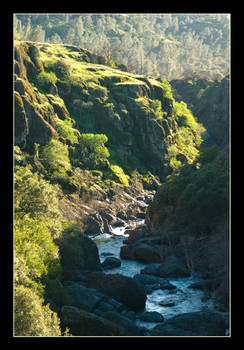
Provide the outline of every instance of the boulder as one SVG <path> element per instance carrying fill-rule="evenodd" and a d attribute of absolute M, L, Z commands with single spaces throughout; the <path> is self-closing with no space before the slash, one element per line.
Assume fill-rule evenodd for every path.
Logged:
<path fill-rule="evenodd" d="M 121 262 L 120 259 L 119 259 L 115 257 L 107 257 L 103 262 L 101 265 L 103 268 L 104 269 L 111 269 L 121 266 Z"/>
<path fill-rule="evenodd" d="M 135 260 L 137 260 L 141 262 L 157 262 L 161 261 L 161 258 L 159 253 L 157 249 L 145 243 L 142 243 L 135 246 L 134 253 Z"/>
<path fill-rule="evenodd" d="M 94 213 L 96 214 L 91 214 L 86 217 L 83 221 L 83 223 L 85 226 L 85 228 L 84 233 L 89 234 L 100 234 L 104 232 L 104 226 L 102 218 L 99 213 Z"/>
<path fill-rule="evenodd" d="M 73 302 L 72 301 L 73 306 L 80 308 L 87 311 L 92 312 L 100 302 L 104 299 L 104 295 L 100 292 L 92 288 L 88 288 L 78 283 L 72 282 L 67 286 L 65 287 L 68 291 L 71 296 L 72 296 Z"/>
<path fill-rule="evenodd" d="M 115 216 L 113 211 L 112 210 L 108 210 L 106 207 L 104 210 L 99 210 L 99 213 L 102 219 L 107 221 L 108 224 L 113 225 L 116 223 L 117 219 Z"/>
<path fill-rule="evenodd" d="M 160 304 L 158 305 L 165 307 L 170 307 L 175 306 L 175 302 L 171 301 L 163 301 L 158 303 Z"/>
<path fill-rule="evenodd" d="M 176 289 L 176 287 L 170 283 L 167 279 L 151 275 L 141 274 L 137 274 L 132 277 L 140 283 L 143 284 L 145 288 L 147 293 L 148 293 L 156 289 L 160 289 L 165 290 L 165 289 L 170 290 Z"/>
<path fill-rule="evenodd" d="M 125 211 L 120 211 L 118 212 L 117 213 L 117 217 L 123 220 L 127 220 L 127 215 Z"/>
<path fill-rule="evenodd" d="M 214 290 L 219 286 L 220 282 L 220 280 L 216 279 L 205 279 L 195 282 L 188 286 L 188 288 L 196 289 L 207 290 Z"/>
<path fill-rule="evenodd" d="M 137 326 L 132 320 L 125 316 L 120 313 L 116 312 L 107 312 L 104 316 L 106 319 L 121 326 L 125 331 L 126 335 L 135 336 L 137 336 L 144 335 L 145 331 L 145 329 Z"/>
<path fill-rule="evenodd" d="M 134 251 L 133 246 L 121 246 L 120 249 L 120 257 L 124 259 L 132 259 L 133 261 L 134 257 Z"/>
<path fill-rule="evenodd" d="M 62 266 L 68 271 L 74 270 L 87 271 L 101 271 L 101 266 L 97 247 L 94 241 L 81 232 L 77 230 L 73 230 L 66 233 L 62 238 L 59 244 L 59 249 L 61 260 Z"/>
<path fill-rule="evenodd" d="M 155 326 L 150 332 L 150 336 L 225 336 L 225 321 L 223 317 L 219 313 L 211 311 L 200 311 L 198 312 L 186 313 L 178 315 L 167 320 L 162 324 Z"/>
<path fill-rule="evenodd" d="M 124 335 L 124 329 L 120 326 L 106 319 L 81 309 L 71 306 L 63 306 L 61 312 L 61 316 L 62 324 L 70 329 L 70 333 L 74 336 L 115 336 Z"/>
<path fill-rule="evenodd" d="M 125 230 L 125 234 L 129 234 L 129 235 L 128 239 L 123 242 L 127 244 L 132 244 L 136 242 L 138 240 L 147 236 L 148 230 L 147 230 L 145 225 L 143 225 L 141 226 L 133 229 L 129 229 Z"/>
<path fill-rule="evenodd" d="M 147 311 L 140 314 L 139 313 L 139 317 L 140 321 L 147 322 L 154 322 L 152 323 L 160 322 L 160 323 L 164 321 L 164 317 L 159 312 L 153 311 Z"/>
<path fill-rule="evenodd" d="M 87 277 L 86 285 L 90 288 L 94 288 L 98 290 L 102 293 L 113 298 L 129 308 L 136 311 L 140 311 L 144 309 L 146 300 L 146 294 L 144 290 L 143 286 L 134 279 L 120 274 L 106 274 L 98 272 L 93 272 L 95 273 L 90 273 Z"/>
<path fill-rule="evenodd" d="M 108 312 L 121 312 L 123 305 L 112 298 L 107 298 L 109 297 L 104 296 L 104 300 L 100 302 L 94 310 L 93 312 L 98 315 L 104 317 L 104 315 Z"/>
<path fill-rule="evenodd" d="M 142 262 L 159 262 L 161 261 L 161 257 L 159 252 L 157 248 L 151 246 L 145 243 L 140 243 L 138 244 L 131 244 L 128 246 L 122 246 L 120 249 L 120 256 L 125 259 L 131 259 L 136 260 Z"/>
<path fill-rule="evenodd" d="M 167 256 L 166 261 L 160 264 L 151 264 L 147 266 L 142 270 L 141 271 L 142 274 L 150 274 L 155 275 L 161 277 L 185 277 L 190 275 L 190 271 L 189 270 L 186 266 L 183 260 L 175 256 Z"/>
<path fill-rule="evenodd" d="M 136 214 L 136 218 L 141 219 L 145 219 L 145 214 L 146 216 L 145 212 L 137 212 Z"/>

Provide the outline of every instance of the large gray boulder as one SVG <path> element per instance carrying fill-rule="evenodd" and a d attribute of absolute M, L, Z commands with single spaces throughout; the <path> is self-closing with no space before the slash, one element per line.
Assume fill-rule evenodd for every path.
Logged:
<path fill-rule="evenodd" d="M 146 299 L 146 294 L 143 286 L 134 279 L 120 274 L 107 274 L 96 272 L 94 272 L 87 275 L 86 285 L 90 288 L 94 288 L 98 290 L 102 293 L 108 296 L 113 298 L 129 308 L 136 311 L 140 311 L 144 310 Z"/>
<path fill-rule="evenodd" d="M 138 327 L 135 323 L 125 316 L 120 313 L 116 312 L 107 312 L 103 317 L 112 322 L 119 325 L 123 328 L 124 328 L 126 335 L 135 336 L 145 335 L 144 334 L 146 330 L 144 328 L 140 327 Z"/>
<path fill-rule="evenodd" d="M 119 259 L 115 257 L 108 257 L 102 262 L 101 267 L 102 265 L 103 269 L 112 269 L 118 267 L 122 266 L 121 265 L 121 263 L 120 259 Z"/>
<path fill-rule="evenodd" d="M 139 315 L 139 320 L 145 322 L 160 323 L 164 322 L 164 318 L 163 315 L 158 312 L 154 311 L 146 311 L 140 314 Z"/>
<path fill-rule="evenodd" d="M 175 256 L 168 256 L 164 262 L 160 264 L 151 264 L 145 267 L 141 272 L 143 274 L 150 274 L 155 275 L 161 277 L 185 277 L 190 275 L 190 271 L 189 270 L 186 266 L 183 260 Z"/>
<path fill-rule="evenodd" d="M 73 282 L 66 286 L 66 288 L 72 297 L 73 302 L 73 306 L 84 309 L 85 310 L 89 312 L 93 312 L 93 311 L 104 298 L 104 295 L 100 292 L 92 288 L 88 288 L 78 283 Z"/>
<path fill-rule="evenodd" d="M 150 336 L 221 336 L 225 335 L 225 321 L 223 317 L 219 313 L 211 311 L 200 311 L 198 312 L 186 313 L 178 315 L 167 320 L 163 323 L 154 327 L 150 332 Z"/>
<path fill-rule="evenodd" d="M 98 249 L 94 241 L 81 232 L 77 230 L 72 230 L 64 235 L 59 243 L 59 248 L 62 266 L 68 271 L 76 270 L 83 271 L 100 271 L 102 270 L 99 256 Z"/>
<path fill-rule="evenodd" d="M 89 234 L 100 234 L 104 233 L 104 225 L 103 220 L 100 214 L 96 213 L 95 214 L 91 214 L 86 217 L 83 221 L 83 223 L 85 226 L 85 228 L 84 233 Z"/>
<path fill-rule="evenodd" d="M 70 333 L 74 336 L 117 336 L 125 334 L 123 327 L 102 317 L 98 316 L 94 314 L 78 308 L 71 306 L 63 306 L 61 313 L 62 324 L 70 329 Z"/>
<path fill-rule="evenodd" d="M 137 244 L 131 244 L 127 246 L 122 246 L 120 250 L 120 254 L 121 258 L 127 259 L 131 259 L 136 260 L 142 262 L 159 262 L 161 261 L 161 257 L 158 249 L 157 248 L 145 243 L 139 243 Z"/>
<path fill-rule="evenodd" d="M 135 274 L 133 278 L 143 285 L 146 291 L 146 293 L 150 293 L 154 290 L 158 289 L 165 290 L 165 289 L 169 290 L 176 289 L 176 287 L 167 280 L 167 279 L 156 276 L 144 274 Z"/>

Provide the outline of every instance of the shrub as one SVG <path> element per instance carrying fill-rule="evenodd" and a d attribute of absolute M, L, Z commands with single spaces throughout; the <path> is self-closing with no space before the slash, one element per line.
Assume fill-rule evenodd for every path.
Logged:
<path fill-rule="evenodd" d="M 192 182 L 188 184 L 179 199 L 176 214 L 177 222 L 182 225 L 188 228 L 188 230 L 193 231 L 196 233 L 210 233 L 216 219 L 220 217 L 225 213 L 228 213 L 228 174 L 217 164 L 213 163 L 209 163 L 196 172 Z"/>
<path fill-rule="evenodd" d="M 129 177 L 129 176 L 125 174 L 122 168 L 117 165 L 110 165 L 110 168 L 112 172 L 112 179 L 115 179 L 113 180 L 118 181 L 123 184 L 127 186 L 129 186 L 129 181 L 128 183 Z"/>
<path fill-rule="evenodd" d="M 196 164 L 186 165 L 181 168 L 178 174 L 171 175 L 155 196 L 156 201 L 160 202 L 160 207 L 162 212 L 169 208 L 166 219 L 174 228 L 181 229 L 196 234 L 210 234 L 215 225 L 219 217 L 228 216 L 228 171 L 221 163 L 220 158 L 216 157 L 214 160 L 205 164 L 196 166 Z"/>
<path fill-rule="evenodd" d="M 171 86 L 169 82 L 164 78 L 160 80 L 160 82 L 163 88 L 164 92 L 164 97 L 171 99 L 173 99 L 172 91 L 171 90 Z"/>
<path fill-rule="evenodd" d="M 68 146 L 64 144 L 57 140 L 51 139 L 49 143 L 46 145 L 42 147 L 40 160 L 44 163 L 45 167 L 49 170 L 50 175 L 57 176 L 61 175 L 62 176 L 66 175 L 66 172 L 71 169 L 71 166 L 69 156 Z"/>
<path fill-rule="evenodd" d="M 61 336 L 60 322 L 58 318 L 56 313 L 51 310 L 48 305 L 43 305 L 43 300 L 29 288 L 27 288 L 22 285 L 15 287 L 14 298 L 14 332 L 15 336 Z"/>
<path fill-rule="evenodd" d="M 57 278 L 52 279 L 48 278 L 46 281 L 45 296 L 46 301 L 51 304 L 52 308 L 56 311 L 57 311 L 64 305 L 71 305 L 72 301 L 72 298 L 67 291 L 61 284 L 59 279 Z"/>
<path fill-rule="evenodd" d="M 26 277 L 30 278 L 34 281 L 41 284 L 42 276 L 51 273 L 57 276 L 60 275 L 60 269 L 58 250 L 52 239 L 51 234 L 47 227 L 46 223 L 40 221 L 36 218 L 32 219 L 27 215 L 23 218 L 18 217 L 18 214 L 15 219 L 14 228 L 14 233 L 15 255 L 18 259 L 18 261 L 24 261 Z"/>
<path fill-rule="evenodd" d="M 104 134 L 94 134 L 88 133 L 90 134 L 81 134 L 80 143 L 80 148 L 82 160 L 83 163 L 88 166 L 89 169 L 93 169 L 98 167 L 103 168 L 107 163 L 107 159 L 110 155 L 110 154 L 105 144 L 108 140 L 107 136 Z"/>
<path fill-rule="evenodd" d="M 48 73 L 49 72 L 41 72 L 37 75 L 36 79 L 37 83 L 41 88 L 45 90 L 49 89 L 51 84 L 55 84 L 57 81 L 57 79 L 56 75 L 52 72 Z"/>
<path fill-rule="evenodd" d="M 55 121 L 56 123 L 56 128 L 58 132 L 60 137 L 64 139 L 65 141 L 69 141 L 72 144 L 77 144 L 78 142 L 78 137 L 79 133 L 78 130 L 74 129 L 72 123 L 71 119 L 68 119 L 62 120 L 58 118 L 57 117 Z"/>
<path fill-rule="evenodd" d="M 61 214 L 58 205 L 58 199 L 57 194 L 50 183 L 49 183 L 36 173 L 32 173 L 30 166 L 23 167 L 19 166 L 16 166 L 16 170 L 14 176 L 14 197 L 15 213 L 20 217 L 27 215 L 34 220 L 36 218 L 41 221 L 44 221 L 54 237 L 59 235 L 62 229 Z"/>
<path fill-rule="evenodd" d="M 59 79 L 63 80 L 67 79 L 70 75 L 70 66 L 63 60 L 57 60 L 59 61 L 55 62 L 52 68 L 53 68 L 53 70 Z"/>
<path fill-rule="evenodd" d="M 187 104 L 184 102 L 183 101 L 179 102 L 174 101 L 173 106 L 174 114 L 176 118 L 177 122 L 179 126 L 183 126 L 191 128 L 197 131 L 197 132 L 202 133 L 206 130 L 205 129 L 200 123 L 198 123 L 191 111 L 187 108 Z"/>

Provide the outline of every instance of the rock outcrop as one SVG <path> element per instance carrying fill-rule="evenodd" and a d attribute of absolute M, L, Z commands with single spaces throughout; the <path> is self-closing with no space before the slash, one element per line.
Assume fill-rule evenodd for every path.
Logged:
<path fill-rule="evenodd" d="M 96 273 L 92 273 L 87 276 L 86 285 L 90 288 L 94 288 L 98 290 L 104 294 L 111 297 L 115 299 L 129 308 L 136 311 L 140 311 L 144 309 L 146 300 L 146 294 L 144 289 L 142 285 L 135 280 L 133 278 L 118 274 L 110 274 Z"/>
<path fill-rule="evenodd" d="M 107 135 L 111 149 L 116 148 L 117 159 L 131 169 L 146 168 L 154 174 L 165 176 L 170 170 L 171 166 L 168 151 L 181 127 L 175 117 L 174 102 L 172 98 L 166 97 L 165 88 L 158 80 L 148 78 L 114 69 L 105 65 L 104 59 L 100 56 L 91 53 L 87 50 L 67 45 L 52 45 L 45 43 L 15 42 L 15 88 L 16 92 L 15 115 L 15 128 L 16 144 L 26 150 L 33 152 L 34 142 L 44 146 L 51 138 L 60 139 L 60 131 L 57 127 L 57 120 L 71 120 L 72 124 L 80 131 L 87 132 L 93 131 Z M 196 135 L 190 127 L 188 132 L 192 133 L 192 147 L 195 147 Z M 158 183 L 156 179 L 148 181 L 144 180 L 145 185 L 153 186 Z M 189 162 L 190 152 L 184 161 Z"/>
<path fill-rule="evenodd" d="M 65 326 L 69 328 L 72 335 L 77 336 L 120 336 L 125 334 L 124 329 L 119 325 L 99 316 L 81 309 L 71 306 L 63 306 L 62 311 L 62 322 Z"/>
<path fill-rule="evenodd" d="M 175 98 L 178 100 L 183 100 L 186 102 L 200 122 L 206 127 L 208 135 L 209 142 L 213 144 L 215 143 L 222 148 L 229 144 L 229 76 L 225 76 L 221 81 L 216 81 L 198 78 L 172 80 L 171 85 L 174 91 Z"/>
<path fill-rule="evenodd" d="M 154 327 L 150 332 L 150 336 L 225 336 L 225 322 L 223 316 L 216 312 L 208 311 L 201 311 L 199 312 L 186 313 L 178 315 L 167 320 L 163 323 Z"/>

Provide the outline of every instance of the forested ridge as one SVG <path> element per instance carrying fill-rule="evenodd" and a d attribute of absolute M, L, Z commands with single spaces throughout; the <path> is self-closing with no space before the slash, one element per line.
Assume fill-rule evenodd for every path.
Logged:
<path fill-rule="evenodd" d="M 89 235 L 110 232 L 111 226 L 145 216 L 145 229 L 131 230 L 129 240 L 136 249 L 137 240 L 144 239 L 142 253 L 132 256 L 142 261 L 163 263 L 171 254 L 183 260 L 191 274 L 198 271 L 214 281 L 214 295 L 216 307 L 225 311 L 229 309 L 228 264 L 229 195 L 229 130 L 228 91 L 229 77 L 224 75 L 228 60 L 225 55 L 228 49 L 226 16 L 212 15 L 204 22 L 202 16 L 165 16 L 157 14 L 149 25 L 149 15 L 145 15 L 139 23 L 137 15 L 15 15 L 14 70 L 14 131 L 15 135 L 14 158 L 14 336 L 34 336 L 149 335 L 145 330 L 126 325 L 116 313 L 139 312 L 145 303 L 145 290 L 133 280 L 119 275 L 105 275 L 95 245 Z M 212 75 L 203 76 L 199 73 L 169 82 L 170 77 L 178 78 L 187 71 L 183 67 L 177 72 L 179 61 L 172 62 L 173 70 L 166 65 L 157 63 L 157 50 L 146 49 L 147 34 L 158 40 L 157 31 L 162 33 L 161 41 L 171 40 L 179 45 L 185 29 L 193 28 L 188 38 L 197 42 L 204 49 L 218 43 L 220 56 L 225 57 L 223 66 L 213 63 Z M 145 60 L 134 66 L 123 60 L 123 52 L 119 51 L 121 60 L 116 60 L 113 42 L 117 38 L 117 45 L 131 37 L 133 44 L 124 51 L 126 57 L 141 45 Z M 155 52 L 155 71 L 147 64 L 151 59 L 149 52 Z M 195 72 L 197 62 L 185 65 Z M 112 310 L 116 315 L 108 317 L 105 313 Z M 150 205 L 144 207 L 141 198 Z M 83 297 L 77 298 L 78 289 Z M 212 39 L 212 45 L 208 39 L 208 34 Z M 203 25 L 213 23 L 211 27 Z M 125 248 L 123 254 L 129 254 Z"/>
<path fill-rule="evenodd" d="M 52 14 L 15 15 L 15 29 L 22 40 L 43 41 L 51 43 L 64 43 L 77 45 L 103 55 L 109 60 L 121 64 L 134 73 L 150 75 L 154 77 L 162 76 L 169 80 L 183 77 L 196 72 L 208 78 L 222 78 L 229 73 L 230 48 L 229 44 L 230 38 L 230 19 L 228 14 L 145 14 L 137 14 Z"/>

